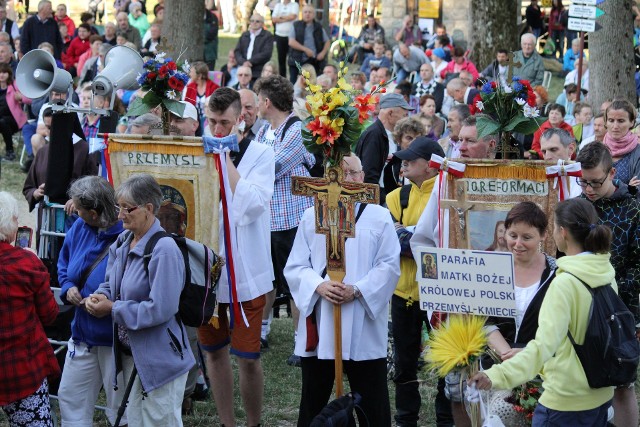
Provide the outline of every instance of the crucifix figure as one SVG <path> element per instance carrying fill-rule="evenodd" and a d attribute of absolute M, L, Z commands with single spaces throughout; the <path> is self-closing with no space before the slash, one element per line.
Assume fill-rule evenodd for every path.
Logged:
<path fill-rule="evenodd" d="M 462 249 L 464 248 L 471 249 L 469 241 L 467 224 L 469 211 L 487 204 L 488 203 L 477 201 L 471 201 L 467 200 L 466 180 L 456 180 L 455 185 L 455 199 L 440 199 L 440 205 L 443 210 L 449 208 L 454 210 L 457 216 L 457 221 L 459 230 L 459 244 L 455 247 Z"/>
<path fill-rule="evenodd" d="M 378 185 L 342 181 L 342 170 L 338 168 L 327 168 L 326 178 L 315 178 L 293 177 L 292 184 L 292 194 L 314 196 L 315 200 L 316 224 L 316 233 L 327 235 L 327 268 L 329 272 L 337 270 L 344 270 L 344 247 L 345 239 L 354 236 L 355 225 L 354 223 L 353 206 L 355 202 L 368 203 L 376 203 L 379 198 L 379 189 Z"/>
<path fill-rule="evenodd" d="M 514 62 L 514 53 L 509 51 L 508 55 L 507 68 L 508 66 L 507 80 L 507 84 L 509 84 L 512 82 L 513 74 L 513 68 L 521 68 L 522 64 L 519 62 Z"/>
<path fill-rule="evenodd" d="M 377 204 L 379 200 L 379 186 L 375 184 L 369 184 L 343 181 L 343 169 L 339 166 L 326 167 L 325 178 L 292 177 L 292 194 L 314 196 L 315 202 L 315 230 L 317 234 L 327 235 L 326 246 L 327 272 L 332 281 L 343 282 L 346 273 L 345 252 L 345 242 L 346 238 L 355 236 L 355 223 L 354 206 L 356 202 Z M 342 335 L 341 306 L 337 304 L 333 306 L 335 362 L 335 373 L 336 395 L 339 397 L 343 395 L 342 372 Z"/>

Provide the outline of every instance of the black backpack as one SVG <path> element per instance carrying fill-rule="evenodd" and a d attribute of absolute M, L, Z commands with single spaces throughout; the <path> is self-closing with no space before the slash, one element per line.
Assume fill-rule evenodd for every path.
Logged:
<path fill-rule="evenodd" d="M 590 387 L 597 388 L 626 385 L 635 382 L 640 354 L 640 345 L 636 337 L 635 318 L 610 285 L 593 288 L 574 275 L 569 273 L 580 281 L 593 296 L 584 342 L 581 346 L 576 343 L 570 332 L 567 333 L 581 363 Z"/>
<path fill-rule="evenodd" d="M 356 427 L 354 412 L 357 411 L 360 426 L 368 427 L 369 423 L 360 405 L 361 397 L 358 393 L 353 392 L 347 394 L 332 401 L 326 406 L 322 410 L 311 422 L 310 427 Z"/>
<path fill-rule="evenodd" d="M 144 249 L 143 258 L 145 270 L 148 276 L 148 267 L 154 247 L 161 238 L 168 237 L 173 239 L 183 255 L 185 266 L 185 280 L 184 287 L 181 293 L 178 312 L 175 316 L 177 320 L 187 326 L 196 327 L 206 325 L 213 316 L 216 305 L 216 290 L 222 264 L 221 259 L 213 251 L 203 244 L 192 240 L 162 231 L 158 231 L 151 236 Z"/>

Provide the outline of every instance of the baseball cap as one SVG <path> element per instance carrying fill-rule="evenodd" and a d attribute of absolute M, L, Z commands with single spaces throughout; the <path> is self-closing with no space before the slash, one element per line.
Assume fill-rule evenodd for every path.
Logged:
<path fill-rule="evenodd" d="M 413 108 L 405 101 L 404 97 L 400 94 L 395 93 L 391 93 L 382 97 L 380 103 L 380 109 L 398 107 L 402 108 L 406 110 L 413 110 Z"/>
<path fill-rule="evenodd" d="M 198 114 L 196 109 L 194 105 L 188 102 L 184 101 L 177 101 L 180 103 L 184 105 L 184 110 L 182 115 L 181 118 L 186 119 L 186 118 L 190 118 L 196 121 L 198 121 Z M 175 115 L 179 117 L 181 116 L 172 112 Z"/>
<path fill-rule="evenodd" d="M 406 149 L 395 152 L 394 156 L 400 159 L 409 161 L 418 159 L 419 158 L 423 158 L 429 161 L 433 153 L 443 157 L 445 156 L 443 149 L 435 140 L 425 137 L 417 137 Z"/>
<path fill-rule="evenodd" d="M 446 54 L 443 48 L 437 48 L 432 51 L 432 55 L 434 55 L 442 59 L 444 59 L 446 58 Z"/>

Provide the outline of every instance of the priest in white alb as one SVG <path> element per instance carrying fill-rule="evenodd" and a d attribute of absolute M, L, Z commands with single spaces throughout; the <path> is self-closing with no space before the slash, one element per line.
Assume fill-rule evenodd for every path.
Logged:
<path fill-rule="evenodd" d="M 351 390 L 362 395 L 361 406 L 371 426 L 389 427 L 391 423 L 386 367 L 389 303 L 400 275 L 399 262 L 400 247 L 389 210 L 378 205 L 355 203 L 356 218 L 355 237 L 347 239 L 345 244 L 346 274 L 342 283 L 331 280 L 326 274 L 326 235 L 315 234 L 315 213 L 313 207 L 306 210 L 299 225 L 294 244 L 284 272 L 294 300 L 301 313 L 295 347 L 295 354 L 301 356 L 302 368 L 302 388 L 298 426 L 307 426 L 329 401 L 334 381 L 334 304 L 340 304 L 342 315 L 342 359 Z M 344 181 L 363 182 L 364 174 L 360 160 L 353 155 L 343 159 Z"/>

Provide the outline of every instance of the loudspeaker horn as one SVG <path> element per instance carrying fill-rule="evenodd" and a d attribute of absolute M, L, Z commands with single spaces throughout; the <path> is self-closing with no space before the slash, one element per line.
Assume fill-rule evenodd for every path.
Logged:
<path fill-rule="evenodd" d="M 92 90 L 95 95 L 107 95 L 118 89 L 131 89 L 138 86 L 137 79 L 143 68 L 143 61 L 139 53 L 132 49 L 125 46 L 116 46 L 108 52 L 105 58 L 105 67 L 102 72 L 98 74 L 92 83 Z"/>
<path fill-rule="evenodd" d="M 72 77 L 66 70 L 58 68 L 54 57 L 47 51 L 40 49 L 36 49 L 28 52 L 19 62 L 16 72 L 16 82 L 21 93 L 32 99 L 41 97 L 52 91 L 63 93 L 67 92 L 72 83 Z"/>

